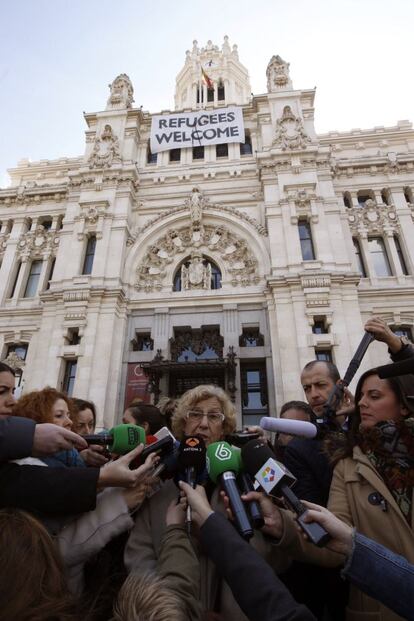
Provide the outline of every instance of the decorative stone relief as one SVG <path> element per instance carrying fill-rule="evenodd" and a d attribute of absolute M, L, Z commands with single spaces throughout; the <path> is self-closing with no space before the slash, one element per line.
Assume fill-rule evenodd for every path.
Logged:
<path fill-rule="evenodd" d="M 142 227 L 138 227 L 127 240 L 127 245 L 130 246 L 134 244 L 138 236 L 153 225 L 175 214 L 185 211 L 190 211 L 190 217 L 193 218 L 194 216 L 202 218 L 202 209 L 208 209 L 214 211 L 227 212 L 233 216 L 243 220 L 251 225 L 257 230 L 260 235 L 267 236 L 268 234 L 267 229 L 256 221 L 255 219 L 234 208 L 210 202 L 208 198 L 204 196 L 197 188 L 194 187 L 189 197 L 185 200 L 184 204 L 161 213 L 157 216 L 149 221 Z"/>
<path fill-rule="evenodd" d="M 197 252 L 192 252 L 188 268 L 184 263 L 181 268 L 181 277 L 183 290 L 198 289 L 211 289 L 211 263 L 204 264 L 202 254 Z"/>
<path fill-rule="evenodd" d="M 388 173 L 397 173 L 399 170 L 400 166 L 398 160 L 398 154 L 395 152 L 388 152 L 387 155 L 387 162 L 385 167 L 386 167 Z"/>
<path fill-rule="evenodd" d="M 138 266 L 136 272 L 135 288 L 149 292 L 162 289 L 165 284 L 166 268 L 168 264 L 185 253 L 189 254 L 193 262 L 193 256 L 213 253 L 220 256 L 227 264 L 232 286 L 257 284 L 260 280 L 257 271 L 258 263 L 249 249 L 246 241 L 237 237 L 234 233 L 223 226 L 200 226 L 195 227 L 191 224 L 190 226 L 168 230 L 165 235 L 149 248 L 145 256 Z M 202 283 L 201 268 L 193 266 L 189 273 L 184 271 L 183 278 L 191 285 L 198 285 L 202 288 L 206 288 Z"/>
<path fill-rule="evenodd" d="M 293 89 L 289 74 L 289 63 L 285 62 L 279 55 L 272 57 L 269 63 L 266 71 L 267 81 L 267 88 L 268 92 L 276 92 L 281 89 Z"/>
<path fill-rule="evenodd" d="M 354 207 L 347 209 L 348 220 L 350 224 L 350 228 L 353 233 L 372 234 L 391 232 L 398 231 L 398 220 L 396 212 L 392 206 L 383 205 L 379 205 L 370 198 L 365 203 L 363 207 Z"/>
<path fill-rule="evenodd" d="M 304 149 L 311 141 L 304 129 L 302 119 L 294 115 L 290 106 L 285 106 L 281 117 L 276 122 L 276 134 L 272 145 L 280 147 L 283 150 L 292 149 Z"/>
<path fill-rule="evenodd" d="M 86 234 L 94 233 L 98 239 L 102 239 L 103 229 L 103 222 L 105 218 L 112 217 L 112 214 L 108 214 L 109 201 L 94 201 L 92 202 L 88 202 L 80 203 L 80 213 L 75 217 L 75 221 L 80 223 L 78 234 L 78 240 L 81 242 Z"/>
<path fill-rule="evenodd" d="M 133 97 L 134 91 L 130 78 L 127 74 L 119 74 L 109 86 L 110 90 L 110 95 L 107 102 L 107 109 L 118 108 L 131 108 L 134 101 Z"/>
<path fill-rule="evenodd" d="M 7 358 L 3 360 L 4 363 L 8 365 L 15 371 L 20 371 L 24 368 L 25 364 L 24 360 L 23 360 L 16 354 L 17 353 L 13 351 L 8 354 Z"/>
<path fill-rule="evenodd" d="M 106 124 L 100 137 L 95 137 L 95 143 L 89 160 L 89 168 L 94 168 L 109 167 L 114 163 L 120 163 L 121 161 L 119 142 L 117 137 L 113 133 L 112 127 L 108 124 Z"/>
<path fill-rule="evenodd" d="M 0 236 L 0 257 L 3 256 L 4 252 L 5 252 L 10 235 L 10 233 L 1 233 Z"/>
<path fill-rule="evenodd" d="M 56 254 L 59 243 L 59 236 L 58 232 L 45 230 L 43 226 L 39 225 L 35 230 L 23 234 L 20 238 L 17 245 L 17 250 L 19 258 L 23 259 L 42 259 L 51 255 L 55 256 Z"/>

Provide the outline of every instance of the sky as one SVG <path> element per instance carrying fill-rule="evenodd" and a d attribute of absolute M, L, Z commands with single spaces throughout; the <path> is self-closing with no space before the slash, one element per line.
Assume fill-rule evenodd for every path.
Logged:
<path fill-rule="evenodd" d="M 6 171 L 24 157 L 33 161 L 83 155 L 86 125 L 82 113 L 104 110 L 109 93 L 108 85 L 119 73 L 128 73 L 134 87 L 135 106 L 154 113 L 174 107 L 175 77 L 184 64 L 186 50 L 191 49 L 194 38 L 202 48 L 210 38 L 214 44 L 221 46 L 224 35 L 228 35 L 230 45 L 237 43 L 240 61 L 248 68 L 253 94 L 266 93 L 266 68 L 271 56 L 278 54 L 289 63 L 294 89 L 317 87 L 315 106 L 315 124 L 317 132 L 396 125 L 398 120 L 414 120 L 413 50 L 411 33 L 414 16 L 414 1 L 404 0 L 190 0 L 0 0 L 0 113 L 2 138 L 0 152 L 0 188 L 10 184 Z"/>

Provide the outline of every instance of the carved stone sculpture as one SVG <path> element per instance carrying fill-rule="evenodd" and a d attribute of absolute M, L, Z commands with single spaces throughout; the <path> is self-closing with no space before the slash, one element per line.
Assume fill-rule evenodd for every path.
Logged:
<path fill-rule="evenodd" d="M 311 141 L 305 132 L 302 119 L 294 115 L 290 106 L 285 106 L 282 115 L 276 122 L 276 130 L 273 145 L 280 147 L 283 150 L 301 149 L 306 147 Z"/>
<path fill-rule="evenodd" d="M 131 108 L 134 101 L 133 96 L 134 90 L 128 74 L 119 74 L 114 80 L 110 86 L 109 84 L 110 94 L 107 104 L 107 109 L 114 108 Z"/>
<path fill-rule="evenodd" d="M 196 289 L 211 289 L 211 263 L 204 264 L 202 255 L 198 253 L 193 252 L 187 268 L 184 263 L 181 268 L 181 277 L 183 290 Z"/>
<path fill-rule="evenodd" d="M 100 137 L 97 137 L 89 160 L 89 167 L 93 168 L 110 167 L 115 162 L 120 162 L 121 160 L 119 142 L 117 137 L 113 133 L 112 127 L 108 124 L 106 124 Z"/>
<path fill-rule="evenodd" d="M 292 88 L 292 83 L 289 74 L 289 63 L 285 62 L 278 54 L 277 56 L 273 56 L 269 63 L 266 71 L 268 92 L 275 92 L 281 89 Z"/>

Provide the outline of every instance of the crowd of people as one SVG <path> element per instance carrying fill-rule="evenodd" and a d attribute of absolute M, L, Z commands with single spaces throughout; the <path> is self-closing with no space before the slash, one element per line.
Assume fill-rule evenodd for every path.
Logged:
<path fill-rule="evenodd" d="M 131 430 L 139 428 L 144 442 L 122 455 L 111 453 L 111 445 L 95 436 L 96 408 L 92 402 L 68 396 L 49 386 L 14 399 L 15 371 L 0 361 L 0 621 L 246 621 L 318 620 L 325 621 L 394 621 L 414 618 L 414 522 L 413 499 L 414 469 L 414 375 L 406 374 L 381 380 L 376 367 L 360 375 L 354 397 L 346 387 L 329 426 L 319 425 L 333 390 L 341 381 L 337 368 L 330 362 L 310 361 L 298 379 L 298 399 L 282 405 L 279 417 L 316 426 L 315 438 L 279 432 L 274 439 L 259 427 L 249 428 L 246 439 L 255 438 L 255 448 L 272 449 L 266 472 L 275 474 L 271 465 L 281 463 L 296 480 L 291 488 L 304 505 L 295 512 L 283 500 L 283 494 L 268 491 L 252 479 L 247 490 L 223 483 L 243 471 L 243 434 L 236 434 L 236 410 L 226 391 L 214 385 L 200 385 L 184 393 L 177 401 L 169 399 L 157 407 L 134 400 L 125 411 L 121 421 Z M 372 317 L 364 329 L 387 345 L 393 363 L 414 358 L 414 347 L 393 333 L 380 317 Z M 255 504 L 262 516 L 249 537 L 241 536 L 237 528 L 237 508 L 231 490 L 237 490 L 243 513 Z M 324 546 L 314 545 L 298 523 L 298 511 L 305 524 L 319 524 L 327 534 Z M 182 449 L 207 451 L 206 467 L 183 466 Z M 175 438 L 167 463 L 161 450 L 150 450 L 166 432 Z M 234 471 L 213 475 L 216 457 L 234 463 Z M 300 400 L 302 387 L 306 401 Z"/>

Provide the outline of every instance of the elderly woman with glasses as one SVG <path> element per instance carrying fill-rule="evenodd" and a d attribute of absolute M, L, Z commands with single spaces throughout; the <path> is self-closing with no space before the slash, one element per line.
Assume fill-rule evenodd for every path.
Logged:
<path fill-rule="evenodd" d="M 222 439 L 236 429 L 236 414 L 234 406 L 225 391 L 214 385 L 200 385 L 186 392 L 179 400 L 172 418 L 172 430 L 177 439 L 182 440 L 185 435 L 200 435 L 207 446 Z M 168 480 L 162 485 L 161 489 L 139 508 L 135 525 L 126 547 L 124 560 L 128 570 L 137 573 L 150 570 L 156 570 L 162 547 L 162 540 L 167 530 L 165 519 L 168 506 L 173 499 L 178 499 L 178 490 L 173 480 Z M 237 604 L 228 586 L 221 578 L 212 562 L 198 548 L 197 542 L 194 543 L 200 566 L 200 598 L 203 610 L 221 614 L 223 619 L 230 619 L 234 621 L 245 621 L 246 618 Z M 224 512 L 224 508 L 220 495 L 220 490 L 207 480 L 206 491 L 214 510 Z M 259 533 L 252 538 L 253 545 L 263 553 L 265 546 Z M 191 582 L 191 575 L 187 575 L 188 584 Z M 181 563 L 176 557 L 175 561 L 178 567 Z M 182 571 L 186 568 L 180 567 Z"/>

